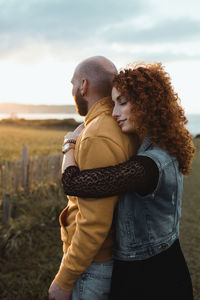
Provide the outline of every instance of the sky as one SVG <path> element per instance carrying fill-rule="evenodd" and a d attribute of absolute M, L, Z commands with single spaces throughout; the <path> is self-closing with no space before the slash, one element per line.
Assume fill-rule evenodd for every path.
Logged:
<path fill-rule="evenodd" d="M 166 70 L 171 76 L 174 88 L 180 96 L 182 105 L 187 113 L 200 113 L 200 94 L 199 90 L 200 78 L 199 74 L 200 66 L 200 0 L 194 0 L 125 0 L 121 1 L 113 0 L 31 0 L 0 0 L 0 102 L 10 102 L 30 104 L 73 104 L 70 79 L 77 64 L 84 59 L 96 55 L 102 55 L 112 60 L 119 69 L 133 62 L 162 62 Z"/>

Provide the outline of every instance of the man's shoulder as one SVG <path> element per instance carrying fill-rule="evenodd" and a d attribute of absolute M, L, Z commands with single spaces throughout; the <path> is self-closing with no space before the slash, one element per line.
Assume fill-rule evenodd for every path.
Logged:
<path fill-rule="evenodd" d="M 91 121 L 85 129 L 84 136 L 84 138 L 101 137 L 111 137 L 114 135 L 118 136 L 122 138 L 124 135 L 121 130 L 116 121 L 110 114 L 103 114 L 99 116 Z"/>
<path fill-rule="evenodd" d="M 101 141 L 101 139 L 106 139 L 112 144 L 118 145 L 123 151 L 127 152 L 131 155 L 136 152 L 136 151 L 138 147 L 138 138 L 134 135 L 126 134 L 122 132 L 118 124 L 115 119 L 110 115 L 108 114 L 104 114 L 91 121 L 85 129 L 83 133 L 81 138 L 81 142 L 96 139 L 94 140 L 99 139 L 99 144 Z"/>

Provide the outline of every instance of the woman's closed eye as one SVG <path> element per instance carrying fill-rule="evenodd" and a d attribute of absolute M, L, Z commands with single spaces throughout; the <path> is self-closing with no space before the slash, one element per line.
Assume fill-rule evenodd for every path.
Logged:
<path fill-rule="evenodd" d="M 127 101 L 123 101 L 119 103 L 119 105 L 123 105 L 127 104 Z"/>

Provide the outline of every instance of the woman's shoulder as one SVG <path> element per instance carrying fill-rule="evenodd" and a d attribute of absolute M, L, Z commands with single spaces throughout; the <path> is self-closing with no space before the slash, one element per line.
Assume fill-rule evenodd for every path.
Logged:
<path fill-rule="evenodd" d="M 163 167 L 171 163 L 173 163 L 177 161 L 175 157 L 171 156 L 169 152 L 165 149 L 163 149 L 159 146 L 152 143 L 150 143 L 150 144 L 147 148 L 141 149 L 136 153 L 139 155 L 141 155 L 146 156 L 154 160 L 154 161 L 159 167 Z"/>

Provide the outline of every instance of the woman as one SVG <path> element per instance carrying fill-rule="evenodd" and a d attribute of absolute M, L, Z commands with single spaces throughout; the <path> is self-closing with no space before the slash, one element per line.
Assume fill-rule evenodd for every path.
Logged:
<path fill-rule="evenodd" d="M 113 83 L 112 98 L 114 104 L 113 115 L 124 133 L 138 133 L 140 144 L 137 154 L 128 161 L 118 165 L 109 167 L 80 171 L 75 163 L 73 149 L 67 152 L 64 166 L 62 179 L 64 190 L 67 195 L 73 195 L 83 197 L 102 197 L 121 194 L 115 212 L 114 220 L 116 228 L 115 244 L 113 249 L 114 265 L 111 292 L 111 299 L 150 299 L 169 300 L 173 299 L 188 300 L 193 299 L 191 280 L 187 266 L 179 244 L 179 224 L 180 218 L 183 175 L 189 174 L 194 153 L 192 138 L 185 126 L 187 122 L 184 112 L 180 105 L 178 96 L 173 90 L 169 76 L 159 62 L 151 65 L 137 65 L 131 69 L 125 69 L 115 76 Z M 82 128 L 78 128 L 71 136 L 67 136 L 73 143 Z"/>

